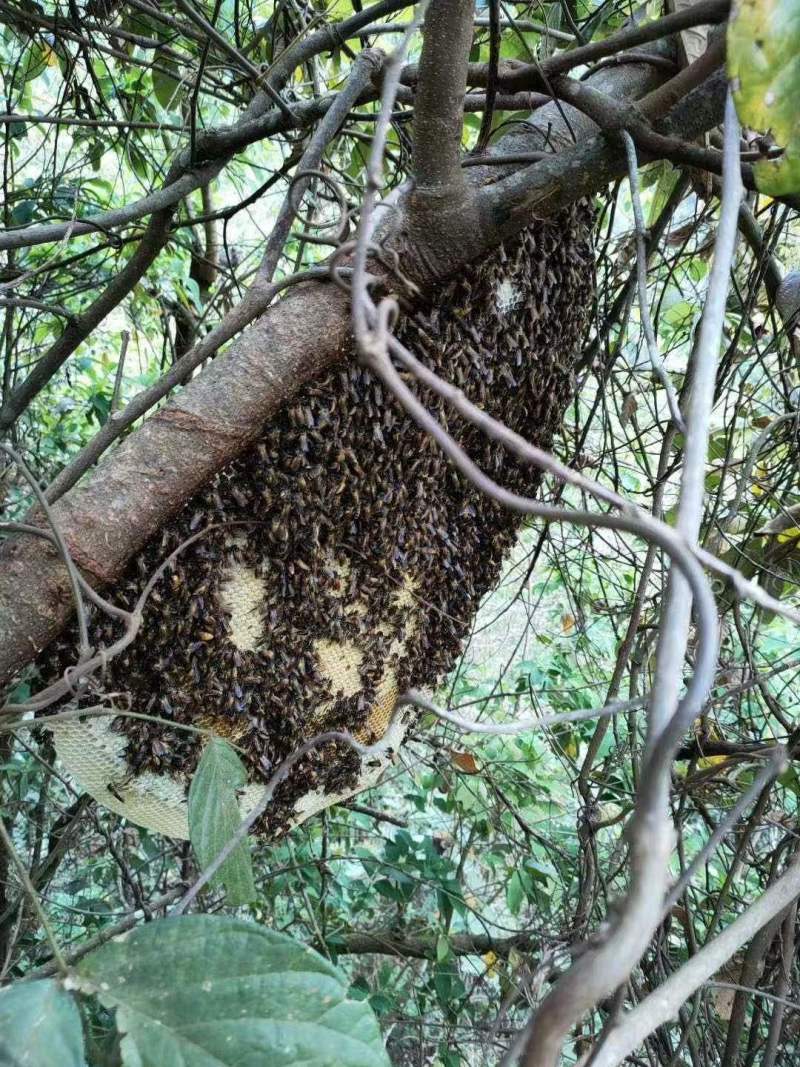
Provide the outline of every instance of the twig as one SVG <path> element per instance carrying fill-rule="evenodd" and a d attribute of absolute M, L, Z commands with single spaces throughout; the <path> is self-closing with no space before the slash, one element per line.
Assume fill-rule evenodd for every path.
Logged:
<path fill-rule="evenodd" d="M 786 872 L 715 939 L 703 947 L 682 967 L 648 995 L 611 1031 L 595 1059 L 593 1067 L 615 1067 L 643 1043 L 650 1033 L 676 1016 L 680 1007 L 692 993 L 711 978 L 727 961 L 761 929 L 795 900 L 800 893 L 800 852 Z"/>
<path fill-rule="evenodd" d="M 122 919 L 101 929 L 98 933 L 84 940 L 72 950 L 63 954 L 63 958 L 71 965 L 109 941 L 133 929 L 145 914 L 144 909 L 136 908 Z M 173 902 L 183 891 L 183 886 L 177 886 L 147 903 L 147 911 L 150 915 Z M 59 969 L 56 961 L 54 960 L 26 974 L 22 980 L 27 981 L 48 977 Z"/>
<path fill-rule="evenodd" d="M 638 172 L 638 162 L 635 145 L 628 131 L 624 129 L 620 131 L 626 153 L 635 227 L 637 254 L 637 278 L 640 316 L 652 370 L 664 388 L 673 422 L 681 433 L 686 433 L 686 428 L 679 406 L 676 392 L 668 374 L 659 350 L 651 317 L 647 289 L 647 252 L 645 243 L 646 231 L 639 189 Z"/>
<path fill-rule="evenodd" d="M 31 488 L 38 504 L 42 509 L 52 532 L 52 536 L 68 574 L 77 617 L 79 636 L 79 660 L 82 661 L 88 657 L 90 653 L 87 622 L 80 587 L 80 578 L 65 540 L 48 502 L 36 478 L 18 452 L 8 444 L 0 442 L 0 448 L 16 465 Z"/>
<path fill-rule="evenodd" d="M 309 140 L 285 199 L 278 212 L 258 272 L 257 284 L 270 284 L 296 214 L 295 205 L 300 203 L 311 181 L 311 174 L 318 170 L 326 148 L 346 119 L 351 109 L 373 77 L 380 71 L 384 58 L 384 53 L 376 49 L 369 49 L 360 53 L 353 64 L 347 82 Z"/>
<path fill-rule="evenodd" d="M 111 400 L 109 408 L 109 417 L 115 413 L 119 407 L 126 355 L 130 339 L 130 331 L 124 330 L 121 336 L 121 343 Z"/>
<path fill-rule="evenodd" d="M 498 67 L 500 55 L 500 0 L 489 0 L 489 21 L 490 43 L 489 66 L 486 93 L 486 102 L 481 124 L 475 148 L 475 154 L 480 155 L 485 151 L 491 134 L 498 86 Z"/>
<path fill-rule="evenodd" d="M 788 765 L 786 750 L 780 746 L 775 746 L 770 754 L 767 764 L 749 787 L 740 797 L 717 826 L 705 844 L 682 874 L 667 896 L 663 908 L 663 915 L 667 915 L 685 892 L 695 875 L 703 865 L 715 852 L 719 844 L 735 825 L 741 816 L 757 799 L 765 788 L 783 772 Z"/>
<path fill-rule="evenodd" d="M 16 869 L 26 895 L 43 929 L 53 955 L 56 967 L 61 974 L 66 976 L 68 972 L 68 966 L 46 913 L 40 901 L 37 893 L 32 883 L 26 866 L 19 855 L 6 828 L 4 819 L 0 816 L 0 841 L 8 853 Z"/>
<path fill-rule="evenodd" d="M 431 701 L 420 691 L 410 689 L 399 698 L 398 706 L 409 704 L 431 713 L 440 719 L 455 726 L 462 732 L 498 736 L 515 736 L 534 730 L 547 728 L 567 722 L 577 722 L 595 718 L 610 716 L 641 708 L 647 701 L 647 695 L 632 700 L 616 702 L 599 708 L 582 709 L 516 721 L 511 723 L 481 722 L 462 718 L 451 711 L 445 710 Z"/>
<path fill-rule="evenodd" d="M 365 815 L 373 819 L 377 822 L 387 822 L 401 828 L 408 828 L 408 820 L 381 810 L 365 805 L 351 801 L 346 803 L 344 807 L 353 812 Z"/>

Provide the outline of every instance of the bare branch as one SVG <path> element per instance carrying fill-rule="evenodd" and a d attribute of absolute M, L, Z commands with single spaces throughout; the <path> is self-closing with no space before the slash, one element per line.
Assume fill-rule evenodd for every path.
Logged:
<path fill-rule="evenodd" d="M 688 723 L 685 715 L 686 699 L 677 704 L 692 601 L 683 573 L 673 567 L 658 649 L 655 683 L 649 709 L 646 769 L 643 773 L 631 833 L 631 885 L 617 919 L 602 944 L 589 949 L 560 980 L 536 1012 L 531 1023 L 523 1057 L 526 1067 L 544 1067 L 559 1060 L 562 1042 L 570 1027 L 601 998 L 623 984 L 644 950 L 660 918 L 672 843 L 672 830 L 667 809 L 670 759 Z M 739 127 L 732 100 L 728 95 L 725 130 L 726 160 L 724 197 L 709 290 L 696 355 L 696 368 L 687 422 L 687 438 L 677 526 L 687 545 L 696 542 L 701 517 L 710 414 L 724 310 L 734 247 L 741 189 L 739 173 Z"/>
<path fill-rule="evenodd" d="M 650 312 L 647 288 L 647 258 L 645 242 L 645 226 L 638 182 L 638 163 L 634 141 L 626 130 L 621 131 L 628 162 L 628 174 L 631 192 L 635 226 L 637 250 L 637 279 L 640 316 L 649 356 L 651 367 L 664 388 L 668 401 L 671 415 L 676 428 L 682 432 L 686 429 L 678 404 L 677 395 L 664 365 L 658 346 Z"/>
<path fill-rule="evenodd" d="M 761 929 L 775 917 L 781 914 L 800 894 L 800 852 L 783 876 L 776 881 L 765 893 L 715 939 L 701 949 L 682 967 L 651 993 L 612 1030 L 594 1058 L 593 1067 L 614 1067 L 641 1045 L 645 1038 L 659 1026 L 676 1017 L 680 1008 L 692 993 L 715 974 L 727 961 Z"/>
<path fill-rule="evenodd" d="M 419 936 L 399 930 L 387 928 L 364 931 L 355 930 L 338 932 L 329 937 L 325 945 L 313 945 L 319 951 L 325 951 L 326 944 L 339 955 L 355 955 L 372 954 L 414 959 L 436 959 L 437 936 Z M 534 951 L 540 947 L 540 938 L 524 933 L 503 938 L 496 938 L 487 934 L 465 934 L 459 933 L 448 936 L 448 948 L 454 956 L 476 956 L 492 952 L 501 959 L 513 952 L 525 953 Z"/>

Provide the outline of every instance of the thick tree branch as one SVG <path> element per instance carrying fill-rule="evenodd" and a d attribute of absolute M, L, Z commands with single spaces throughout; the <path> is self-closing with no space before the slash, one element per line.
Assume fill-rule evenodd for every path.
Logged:
<path fill-rule="evenodd" d="M 474 6 L 471 0 L 430 0 L 424 23 L 424 40 L 419 67 L 419 77 L 415 105 L 414 144 L 414 175 L 417 190 L 436 196 L 462 196 L 466 187 L 460 163 L 463 122 L 462 102 L 466 91 L 468 58 L 472 40 L 472 21 Z"/>
<path fill-rule="evenodd" d="M 338 933 L 327 942 L 327 946 L 338 954 L 373 954 L 422 959 L 436 959 L 437 935 L 416 936 L 391 928 L 368 931 L 352 931 Z M 454 956 L 482 955 L 492 951 L 497 957 L 507 957 L 511 951 L 530 952 L 540 947 L 539 939 L 525 933 L 504 938 L 494 938 L 490 935 L 453 934 L 447 939 L 450 950 Z M 317 951 L 324 951 L 326 946 L 314 945 Z"/>
<path fill-rule="evenodd" d="M 567 149 L 517 172 L 500 183 L 487 187 L 480 195 L 482 217 L 487 230 L 497 230 L 504 236 L 517 231 L 521 220 L 550 215 L 575 198 L 589 194 L 595 189 L 624 175 L 624 154 L 616 141 L 601 134 L 589 137 L 573 148 Z M 722 110 L 726 85 L 724 71 L 720 70 L 690 94 L 666 118 L 660 126 L 667 135 L 679 131 L 682 137 L 695 137 L 718 124 Z M 585 118 L 580 132 L 595 125 Z"/>

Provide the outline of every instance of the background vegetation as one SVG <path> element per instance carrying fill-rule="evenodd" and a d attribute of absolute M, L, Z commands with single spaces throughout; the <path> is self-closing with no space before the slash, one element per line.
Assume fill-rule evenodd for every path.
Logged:
<path fill-rule="evenodd" d="M 499 1063 L 578 944 L 604 924 L 629 885 L 626 827 L 641 780 L 644 712 L 634 710 L 512 735 L 474 735 L 422 714 L 390 777 L 351 803 L 331 809 L 277 843 L 251 846 L 255 898 L 237 909 L 220 886 L 202 892 L 186 924 L 214 916 L 218 925 L 165 935 L 152 924 L 181 897 L 198 872 L 190 846 L 150 834 L 99 808 L 59 773 L 47 733 L 26 729 L 0 738 L 4 853 L 0 865 L 0 1028 L 0 1063 L 48 1065 L 159 1064 L 386 1062 L 443 1067 Z M 751 188 L 743 202 L 714 393 L 700 543 L 776 599 L 767 607 L 716 583 L 722 637 L 715 686 L 673 762 L 670 813 L 676 836 L 670 875 L 676 880 L 719 827 L 725 833 L 671 906 L 618 998 L 605 998 L 573 1025 L 562 1062 L 578 1062 L 625 1008 L 641 1003 L 774 883 L 796 853 L 800 672 L 795 622 L 778 609 L 799 609 L 798 338 L 782 276 L 800 267 L 800 232 L 792 178 L 761 178 L 776 198 Z M 276 62 L 288 44 L 361 12 L 360 3 L 253 0 L 61 0 L 0 4 L 3 228 L 85 221 L 141 200 L 164 182 L 171 161 L 204 131 L 234 123 L 253 95 L 253 78 Z M 7 250 L 0 274 L 2 425 L 13 448 L 48 486 L 129 402 L 155 383 L 237 304 L 255 276 L 307 132 L 295 130 L 249 142 L 206 182 L 178 202 L 164 238 L 152 236 L 145 218 Z M 663 158 L 642 167 L 635 185 L 643 201 L 647 300 L 668 379 L 650 365 L 636 285 L 637 239 L 630 182 L 616 179 L 597 194 L 597 297 L 556 454 L 567 464 L 670 523 L 676 519 L 686 437 L 671 422 L 666 383 L 685 402 L 700 312 L 706 296 L 719 210 L 719 175 Z M 499 723 L 648 696 L 669 568 L 660 551 L 627 533 L 528 520 L 499 587 L 484 603 L 460 662 L 435 699 L 467 718 Z M 793 1062 L 800 1040 L 795 904 L 788 906 L 684 1001 L 677 1018 L 654 1027 L 626 1062 L 638 1064 L 772 1064 Z M 285 1032 L 267 1059 L 186 1053 L 180 1027 L 225 998 L 204 988 L 218 962 L 242 983 L 234 994 L 256 1030 L 266 989 L 273 1018 L 289 1019 L 324 990 L 337 1008 Z M 623 2 L 500 3 L 502 60 L 538 61 L 619 30 L 631 13 Z M 396 47 L 396 26 L 341 38 L 297 65 L 281 92 L 292 108 L 339 89 L 363 46 Z M 357 219 L 378 104 L 374 94 L 353 111 L 323 160 Z M 317 265 L 329 252 L 311 239 L 336 212 L 329 188 L 318 183 L 280 250 L 276 278 Z M 401 96 L 386 140 L 386 182 L 391 188 L 410 174 L 412 103 Z M 186 999 L 173 1005 L 169 1040 L 148 1020 L 167 958 Z M 484 129 L 485 102 L 463 120 L 466 152 L 527 113 L 499 106 Z M 25 515 L 31 492 L 18 464 L 8 457 L 0 474 L 7 522 Z M 95 304 L 152 239 L 152 261 L 94 325 Z M 490 62 L 492 5 L 477 12 L 470 61 Z M 584 507 L 585 493 L 550 479 L 541 498 Z M 39 383 L 32 376 L 71 330 L 78 339 Z M 797 49 L 800 8 L 783 0 L 785 37 Z M 11 703 L 36 692 L 31 670 L 16 677 Z M 800 99 L 797 50 L 780 91 Z M 770 147 L 746 130 L 743 151 L 763 160 Z M 69 967 L 76 1000 L 45 979 Z M 329 964 L 305 956 L 271 931 L 314 947 Z M 240 977 L 256 958 L 267 985 Z M 376 19 L 407 24 L 400 3 Z M 411 38 L 408 62 L 419 58 L 419 33 Z M 34 1049 L 34 1021 L 50 1035 Z M 687 678 L 694 664 L 693 636 L 685 658 Z M 131 967 L 127 995 L 114 984 Z M 723 143 L 712 131 L 703 150 Z"/>

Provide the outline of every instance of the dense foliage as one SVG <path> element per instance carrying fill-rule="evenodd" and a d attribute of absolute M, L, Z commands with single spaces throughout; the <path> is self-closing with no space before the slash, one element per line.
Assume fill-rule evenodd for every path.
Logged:
<path fill-rule="evenodd" d="M 56 1067 L 197 1064 L 481 1065 L 499 1062 L 582 942 L 605 926 L 630 887 L 628 823 L 643 783 L 647 701 L 664 624 L 669 560 L 661 549 L 627 531 L 527 518 L 498 588 L 484 601 L 458 666 L 435 696 L 437 703 L 469 719 L 498 724 L 629 701 L 621 712 L 512 733 L 473 734 L 421 712 L 391 774 L 375 789 L 318 816 L 277 843 L 241 842 L 180 917 L 165 918 L 235 832 L 240 763 L 224 741 L 208 745 L 190 795 L 194 847 L 149 833 L 99 807 L 59 771 L 49 736 L 28 715 L 0 734 L 0 1002 L 0 1063 Z M 335 22 L 360 15 L 361 3 L 293 0 L 44 0 L 0 3 L 3 236 L 54 223 L 50 237 L 3 245 L 0 429 L 42 486 L 77 479 L 97 431 L 133 440 L 140 417 L 118 420 L 126 405 L 156 384 L 235 308 L 256 278 L 312 120 L 250 139 L 209 163 L 208 133 L 233 126 L 289 50 Z M 747 1 L 729 28 L 728 62 L 743 128 L 742 161 L 756 173 L 743 202 L 713 393 L 699 544 L 768 594 L 759 601 L 715 573 L 720 641 L 716 683 L 671 763 L 672 879 L 677 880 L 719 827 L 725 832 L 669 906 L 627 983 L 574 1022 L 562 1059 L 575 1064 L 618 1019 L 673 976 L 778 880 L 797 853 L 800 670 L 795 613 L 800 609 L 800 331 L 800 285 L 779 283 L 799 267 L 800 3 Z M 674 526 L 688 434 L 670 418 L 673 394 L 686 412 L 720 209 L 720 132 L 714 129 L 690 168 L 681 147 L 647 154 L 635 180 L 616 179 L 596 192 L 596 301 L 555 453 L 564 463 Z M 653 1025 L 629 1064 L 789 1064 L 800 1048 L 795 903 L 732 952 L 708 980 L 688 989 L 677 1018 Z M 271 264 L 277 280 L 320 265 L 345 208 L 357 224 L 380 102 L 373 86 L 348 115 Z M 615 33 L 631 15 L 623 2 L 479 4 L 469 61 L 539 62 Z M 412 8 L 379 3 L 380 15 L 290 63 L 278 98 L 296 114 L 341 89 L 362 48 L 394 49 Z M 494 110 L 486 93 L 469 93 L 461 146 L 479 155 L 529 113 L 501 86 Z M 412 175 L 412 78 L 394 106 L 385 149 L 386 186 L 395 187 Z M 109 218 L 165 186 L 178 157 L 199 180 L 169 208 Z M 21 463 L 3 454 L 1 518 L 21 522 L 32 499 Z M 664 372 L 650 360 L 636 280 L 644 254 L 647 297 Z M 549 476 L 540 497 L 579 508 L 593 506 L 584 489 Z M 35 695 L 40 680 L 29 667 L 14 679 L 9 705 Z M 693 629 L 683 662 L 683 681 L 694 672 L 697 635 Z M 417 63 L 423 35 L 413 33 L 406 61 Z M 637 233 L 634 199 L 645 214 Z"/>

